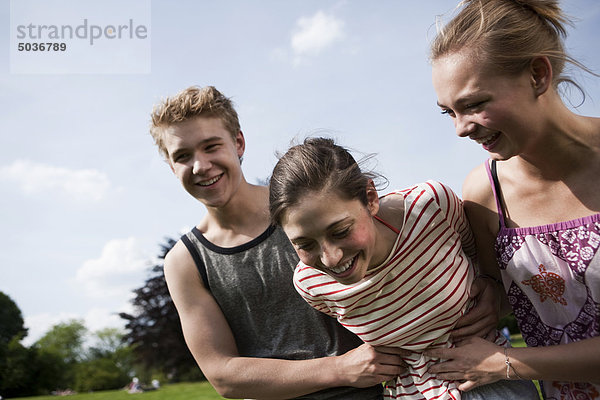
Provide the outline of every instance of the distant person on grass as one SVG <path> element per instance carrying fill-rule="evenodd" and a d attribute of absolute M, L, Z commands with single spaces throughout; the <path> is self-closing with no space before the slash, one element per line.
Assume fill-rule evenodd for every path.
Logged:
<path fill-rule="evenodd" d="M 222 396 L 236 398 L 379 399 L 383 395 L 380 383 L 396 376 L 406 368 L 396 349 L 371 347 L 346 330 L 333 319 L 311 308 L 296 292 L 292 283 L 293 270 L 298 261 L 294 250 L 282 230 L 270 225 L 268 191 L 266 187 L 248 184 L 240 166 L 246 143 L 232 102 L 213 87 L 191 87 L 161 103 L 153 110 L 151 133 L 161 153 L 186 191 L 205 206 L 207 213 L 192 230 L 181 238 L 165 258 L 165 275 L 170 292 L 179 313 L 186 342 L 201 369 L 210 382 Z"/>

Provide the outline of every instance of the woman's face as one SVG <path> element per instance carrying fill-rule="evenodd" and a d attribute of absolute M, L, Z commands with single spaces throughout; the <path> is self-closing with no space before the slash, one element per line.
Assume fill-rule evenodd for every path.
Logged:
<path fill-rule="evenodd" d="M 282 227 L 303 263 L 327 273 L 340 283 L 351 284 L 363 279 L 369 268 L 379 265 L 386 257 L 377 245 L 377 230 L 372 216 L 376 214 L 379 208 L 377 193 L 373 190 L 369 192 L 366 206 L 357 199 L 347 200 L 339 196 L 336 192 L 324 190 L 320 192 L 312 192 L 304 195 L 296 205 L 287 209 L 282 218 Z"/>
<path fill-rule="evenodd" d="M 435 60 L 432 65 L 432 79 L 442 113 L 447 114 L 453 120 L 457 135 L 461 137 L 467 137 L 477 142 L 496 160 L 506 160 L 527 150 L 535 131 L 537 114 L 535 90 L 533 90 L 531 74 L 527 70 L 518 75 L 502 75 L 491 71 L 466 50 L 445 55 Z"/>

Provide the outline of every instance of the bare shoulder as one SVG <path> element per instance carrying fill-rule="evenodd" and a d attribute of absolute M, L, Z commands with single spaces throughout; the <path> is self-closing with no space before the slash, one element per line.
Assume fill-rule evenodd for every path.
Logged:
<path fill-rule="evenodd" d="M 172 273 L 175 273 L 179 270 L 184 270 L 186 265 L 193 264 L 193 259 L 182 240 L 179 240 L 167 254 L 165 257 L 164 267 L 165 269 L 165 273 L 167 273 L 167 270 Z"/>
<path fill-rule="evenodd" d="M 473 169 L 467 176 L 463 184 L 462 191 L 462 196 L 466 206 L 467 203 L 473 203 L 478 204 L 487 208 L 494 207 L 495 202 L 494 195 L 491 184 L 489 180 L 485 164 L 481 164 Z"/>
<path fill-rule="evenodd" d="M 404 196 L 398 193 L 393 192 L 384 196 L 380 197 L 380 205 L 379 209 L 378 216 L 389 223 L 393 226 L 399 229 L 401 228 L 404 222 L 404 207 L 405 209 L 404 200 L 405 200 Z"/>
<path fill-rule="evenodd" d="M 499 224 L 499 217 L 496 202 L 485 164 L 481 164 L 472 170 L 468 175 L 463 184 L 463 204 L 465 212 L 478 242 L 484 241 L 484 236 L 489 234 L 489 240 L 493 240 L 497 232 Z"/>
<path fill-rule="evenodd" d="M 165 280 L 166 279 L 172 298 L 175 291 L 182 292 L 184 288 L 195 287 L 196 290 L 204 287 L 201 280 L 194 261 L 191 255 L 183 242 L 180 239 L 171 250 L 167 254 L 164 263 Z"/>

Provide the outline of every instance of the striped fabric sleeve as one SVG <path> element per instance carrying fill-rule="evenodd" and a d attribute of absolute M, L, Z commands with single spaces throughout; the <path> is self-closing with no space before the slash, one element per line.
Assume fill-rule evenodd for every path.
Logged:
<path fill-rule="evenodd" d="M 474 237 L 464 210 L 462 201 L 452 189 L 442 183 L 434 181 L 428 181 L 427 184 L 433 192 L 434 196 L 450 225 L 460 236 L 463 250 L 467 256 L 473 260 L 476 258 L 476 247 Z"/>
<path fill-rule="evenodd" d="M 303 264 L 299 263 L 296 267 L 293 278 L 294 286 L 296 290 L 299 294 L 311 307 L 332 317 L 336 318 L 339 316 L 330 309 L 320 296 L 313 295 L 310 290 L 308 283 L 315 274 L 320 275 L 321 272 Z"/>

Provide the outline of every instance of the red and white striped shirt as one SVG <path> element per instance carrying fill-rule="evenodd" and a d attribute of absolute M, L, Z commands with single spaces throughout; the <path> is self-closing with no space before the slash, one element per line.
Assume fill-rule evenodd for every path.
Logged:
<path fill-rule="evenodd" d="M 364 279 L 352 285 L 341 284 L 325 273 L 300 263 L 295 270 L 294 281 L 296 289 L 311 306 L 335 318 L 344 326 L 369 344 L 401 347 L 416 352 L 405 360 L 410 367 L 406 373 L 387 383 L 385 398 L 411 399 L 460 399 L 460 394 L 454 381 L 445 381 L 431 376 L 427 371 L 428 366 L 435 361 L 423 356 L 421 351 L 429 347 L 451 347 L 449 333 L 457 321 L 471 306 L 468 296 L 474 276 L 474 268 L 468 255 L 474 256 L 475 248 L 473 237 L 462 207 L 462 202 L 452 190 L 439 182 L 429 181 L 403 190 L 396 191 L 387 195 L 401 195 L 404 199 L 404 224 L 400 230 L 392 250 L 383 264 L 369 270 Z"/>

